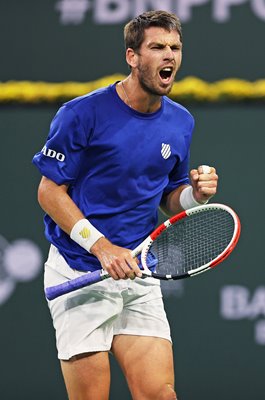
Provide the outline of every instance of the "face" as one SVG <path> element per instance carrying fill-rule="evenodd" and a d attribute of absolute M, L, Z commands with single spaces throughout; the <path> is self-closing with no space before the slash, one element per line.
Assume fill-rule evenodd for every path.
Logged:
<path fill-rule="evenodd" d="M 167 95 L 170 91 L 173 85 L 176 73 L 181 65 L 182 53 L 182 45 L 178 31 L 169 31 L 156 27 L 150 27 L 145 32 L 144 40 L 138 52 L 137 53 L 133 52 L 132 64 L 131 65 L 137 76 L 140 84 L 145 91 L 153 95 Z"/>

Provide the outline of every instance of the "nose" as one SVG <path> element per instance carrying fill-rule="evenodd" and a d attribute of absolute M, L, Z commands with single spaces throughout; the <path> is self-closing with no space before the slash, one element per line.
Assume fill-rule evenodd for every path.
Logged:
<path fill-rule="evenodd" d="M 175 56 L 174 57 L 174 53 L 171 47 L 170 46 L 166 46 L 165 48 L 164 55 L 164 59 L 167 60 L 174 60 Z"/>

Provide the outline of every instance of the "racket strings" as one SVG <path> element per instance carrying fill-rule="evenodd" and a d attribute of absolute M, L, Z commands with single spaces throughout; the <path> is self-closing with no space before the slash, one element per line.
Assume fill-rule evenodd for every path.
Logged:
<path fill-rule="evenodd" d="M 179 275 L 195 269 L 207 264 L 220 255 L 228 246 L 234 234 L 234 222 L 233 218 L 227 211 L 220 209 L 208 209 L 207 211 L 198 213 L 177 222 L 164 231 L 153 243 L 150 249 L 158 259 L 158 264 L 156 268 L 157 273 L 172 275 Z"/>

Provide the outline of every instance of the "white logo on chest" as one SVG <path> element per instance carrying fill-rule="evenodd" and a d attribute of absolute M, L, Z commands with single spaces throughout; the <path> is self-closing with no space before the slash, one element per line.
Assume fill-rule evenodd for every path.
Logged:
<path fill-rule="evenodd" d="M 171 153 L 171 149 L 169 144 L 162 143 L 161 154 L 164 159 L 168 159 L 170 157 Z"/>

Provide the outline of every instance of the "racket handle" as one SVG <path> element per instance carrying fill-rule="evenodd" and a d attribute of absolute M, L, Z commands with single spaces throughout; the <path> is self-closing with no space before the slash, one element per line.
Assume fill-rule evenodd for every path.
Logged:
<path fill-rule="evenodd" d="M 45 290 L 45 295 L 48 300 L 53 300 L 58 297 L 62 295 L 66 294 L 101 281 L 105 279 L 111 277 L 105 270 L 101 269 L 90 273 L 87 273 L 79 277 L 62 283 L 54 286 L 48 287 Z M 149 253 L 147 257 L 147 262 L 148 268 L 155 267 L 157 263 L 157 259 L 153 254 Z M 143 245 L 142 244 L 132 251 L 133 257 L 138 256 L 142 249 Z M 141 262 L 139 266 L 141 269 Z"/>
<path fill-rule="evenodd" d="M 73 291 L 83 288 L 83 287 L 92 285 L 92 284 L 100 282 L 100 281 L 109 277 L 109 275 L 106 271 L 102 270 L 97 270 L 97 271 L 90 273 L 88 273 L 79 277 L 65 282 L 61 284 L 46 288 L 45 291 L 46 298 L 49 300 L 52 300 L 60 296 Z"/>

